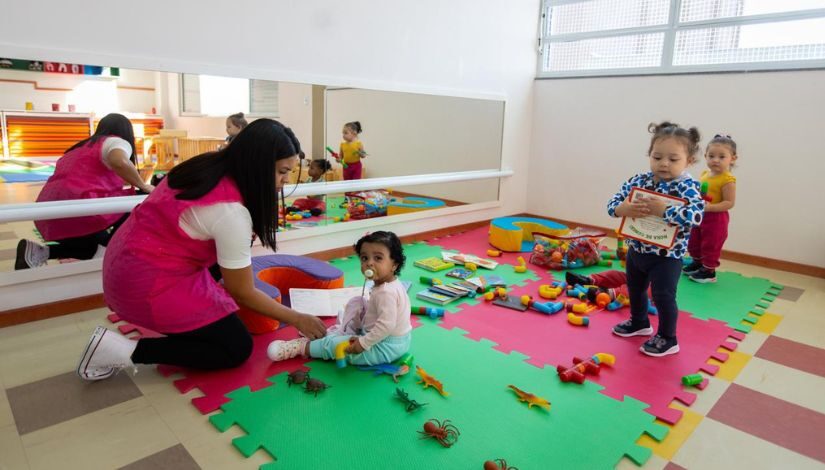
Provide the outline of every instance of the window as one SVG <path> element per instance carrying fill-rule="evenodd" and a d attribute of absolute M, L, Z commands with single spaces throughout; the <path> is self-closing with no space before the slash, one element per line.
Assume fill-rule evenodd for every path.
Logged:
<path fill-rule="evenodd" d="M 186 114 L 192 114 L 222 117 L 239 112 L 243 112 L 253 117 L 259 116 L 278 117 L 278 82 L 250 79 L 242 79 L 204 75 L 180 74 L 181 100 L 181 113 Z"/>
<path fill-rule="evenodd" d="M 542 0 L 539 77 L 553 77 L 677 73 L 714 71 L 825 68 L 825 0 Z"/>

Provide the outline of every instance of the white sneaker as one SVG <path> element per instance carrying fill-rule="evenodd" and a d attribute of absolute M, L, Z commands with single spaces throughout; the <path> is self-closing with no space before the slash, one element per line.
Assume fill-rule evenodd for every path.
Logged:
<path fill-rule="evenodd" d="M 78 375 L 85 380 L 100 380 L 110 377 L 120 370 L 126 368 L 132 368 L 134 373 L 137 373 L 137 368 L 130 358 L 138 343 L 118 333 L 107 329 L 101 326 L 97 326 L 87 346 L 82 355 L 77 368 Z"/>
<path fill-rule="evenodd" d="M 269 359 L 275 362 L 289 359 L 303 355 L 304 350 L 309 340 L 306 338 L 300 338 L 290 341 L 276 340 L 269 344 L 267 351 L 267 355 Z"/>
<path fill-rule="evenodd" d="M 49 247 L 27 240 L 23 239 L 18 242 L 17 247 L 15 265 L 15 270 L 19 270 L 40 267 L 46 265 L 49 258 Z"/>

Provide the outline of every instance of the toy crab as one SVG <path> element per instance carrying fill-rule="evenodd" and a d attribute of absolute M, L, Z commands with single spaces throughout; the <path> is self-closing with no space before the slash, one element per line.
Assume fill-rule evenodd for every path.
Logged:
<path fill-rule="evenodd" d="M 519 401 L 528 403 L 528 409 L 535 405 L 544 408 L 549 411 L 551 407 L 551 403 L 547 400 L 543 398 L 530 393 L 524 391 L 513 385 L 508 385 L 508 388 L 512 389 L 516 394 Z"/>
<path fill-rule="evenodd" d="M 318 392 L 321 392 L 331 387 L 323 382 L 317 379 L 309 378 L 306 382 L 305 389 L 306 393 L 313 393 L 317 397 Z"/>
<path fill-rule="evenodd" d="M 422 439 L 431 437 L 437 440 L 443 447 L 451 447 L 457 440 L 460 433 L 457 427 L 451 424 L 449 420 L 445 420 L 442 422 L 436 419 L 430 419 L 423 426 L 424 431 L 417 431 L 423 435 Z"/>
<path fill-rule="evenodd" d="M 301 370 L 297 370 L 290 373 L 287 378 L 287 383 L 290 388 L 292 384 L 301 384 L 305 383 L 308 378 L 309 380 L 309 372 Z"/>

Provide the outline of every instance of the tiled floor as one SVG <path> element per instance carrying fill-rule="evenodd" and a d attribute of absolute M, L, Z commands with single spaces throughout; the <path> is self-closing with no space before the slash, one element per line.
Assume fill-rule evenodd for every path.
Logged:
<path fill-rule="evenodd" d="M 0 381 L 4 387 L 0 399 L 0 469 L 92 468 L 254 468 L 271 460 L 260 452 L 245 460 L 230 443 L 241 431 L 234 429 L 219 434 L 189 402 L 198 392 L 182 395 L 152 368 L 143 366 L 135 377 L 121 373 L 116 379 L 97 383 L 83 383 L 73 375 L 76 360 L 95 325 L 106 324 L 106 310 L 102 309 L 0 329 Z M 654 455 L 644 467 L 653 469 L 764 468 L 825 468 L 825 343 L 825 317 L 822 308 L 825 297 L 825 280 L 730 262 L 725 267 L 750 276 L 764 277 L 793 288 L 777 299 L 729 359 L 689 409 L 673 403 L 686 413 L 661 444 L 643 437 L 640 442 L 653 448 Z M 629 460 L 621 461 L 619 468 L 634 468 Z"/>

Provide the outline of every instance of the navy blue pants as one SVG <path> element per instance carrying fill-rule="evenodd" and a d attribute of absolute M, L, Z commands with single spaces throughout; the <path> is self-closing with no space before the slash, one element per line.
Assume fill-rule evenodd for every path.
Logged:
<path fill-rule="evenodd" d="M 630 249 L 627 254 L 626 264 L 627 284 L 630 302 L 631 318 L 634 324 L 641 325 L 649 324 L 647 309 L 649 302 L 647 290 L 650 285 L 654 304 L 658 310 L 659 322 L 658 335 L 668 338 L 675 338 L 678 310 L 676 299 L 677 285 L 681 274 L 682 260 L 653 254 L 642 254 Z"/>

